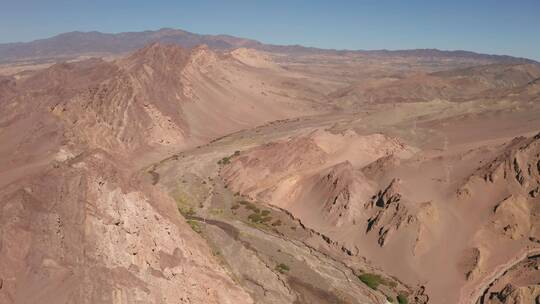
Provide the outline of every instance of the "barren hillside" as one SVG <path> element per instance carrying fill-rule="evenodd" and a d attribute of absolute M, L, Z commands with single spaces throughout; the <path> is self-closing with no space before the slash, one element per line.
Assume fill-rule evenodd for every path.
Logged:
<path fill-rule="evenodd" d="M 337 51 L 266 45 L 250 40 L 226 36 L 203 36 L 181 31 L 166 29 L 155 32 L 114 34 L 73 33 L 31 43 L 0 46 L 0 174 L 0 303 L 392 303 L 439 304 L 530 303 L 539 299 L 538 281 L 540 172 L 540 67 L 533 61 L 472 53 L 429 50 L 401 51 Z"/>

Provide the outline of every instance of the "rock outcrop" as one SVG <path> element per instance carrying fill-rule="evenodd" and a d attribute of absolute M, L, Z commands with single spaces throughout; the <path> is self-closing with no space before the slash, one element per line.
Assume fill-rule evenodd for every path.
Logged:
<path fill-rule="evenodd" d="M 203 240 L 191 230 L 178 213 L 174 202 L 167 196 L 152 188 L 130 183 L 120 168 L 121 161 L 112 159 L 107 152 L 96 152 L 64 161 L 33 178 L 29 178 L 1 190 L 0 221 L 0 265 L 3 281 L 0 302 L 5 303 L 238 303 L 251 303 L 250 297 L 229 278 L 224 270 L 212 256 L 210 250 Z"/>

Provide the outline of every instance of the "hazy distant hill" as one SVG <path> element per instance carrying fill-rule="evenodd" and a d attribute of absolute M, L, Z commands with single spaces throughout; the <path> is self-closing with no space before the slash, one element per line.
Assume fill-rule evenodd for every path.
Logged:
<path fill-rule="evenodd" d="M 395 51 L 383 50 L 364 51 L 330 50 L 306 47 L 298 45 L 286 46 L 264 44 L 258 41 L 226 35 L 201 35 L 177 29 L 164 28 L 156 31 L 128 32 L 114 34 L 97 32 L 73 32 L 65 33 L 49 38 L 26 42 L 0 44 L 0 62 L 8 62 L 31 59 L 66 58 L 84 55 L 108 55 L 124 53 L 135 50 L 153 42 L 178 44 L 184 47 L 189 48 L 202 44 L 206 44 L 213 49 L 229 49 L 241 47 L 247 47 L 262 50 L 289 53 L 312 53 L 343 54 L 353 52 L 359 54 L 382 56 L 422 57 L 427 58 L 465 58 L 479 60 L 487 60 L 498 63 L 535 62 L 529 59 L 506 56 L 481 54 L 467 51 L 443 51 L 435 49 L 400 50 Z"/>

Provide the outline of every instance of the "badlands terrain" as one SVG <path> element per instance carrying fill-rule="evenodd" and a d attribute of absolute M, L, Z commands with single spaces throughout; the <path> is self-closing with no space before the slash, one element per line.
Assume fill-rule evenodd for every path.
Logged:
<path fill-rule="evenodd" d="M 69 33 L 35 42 L 0 45 L 0 303 L 375 303 L 496 304 L 540 303 L 540 65 L 532 60 L 459 51 L 418 50 L 398 51 L 341 51 L 270 45 L 237 37 L 200 35 L 165 28 L 154 32 L 113 34 Z"/>

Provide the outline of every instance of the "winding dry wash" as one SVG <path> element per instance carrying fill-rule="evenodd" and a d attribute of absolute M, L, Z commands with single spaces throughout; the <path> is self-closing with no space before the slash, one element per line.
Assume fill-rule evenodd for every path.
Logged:
<path fill-rule="evenodd" d="M 15 303 L 334 303 L 497 304 L 540 303 L 540 63 L 528 59 L 457 51 L 421 50 L 393 51 L 339 51 L 291 46 L 268 45 L 252 40 L 222 35 L 198 35 L 180 30 L 164 29 L 156 31 L 110 34 L 75 32 L 29 43 L 0 44 L 0 303 Z"/>

